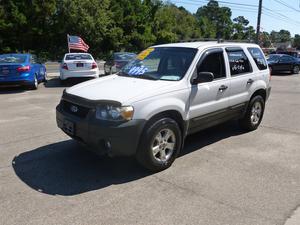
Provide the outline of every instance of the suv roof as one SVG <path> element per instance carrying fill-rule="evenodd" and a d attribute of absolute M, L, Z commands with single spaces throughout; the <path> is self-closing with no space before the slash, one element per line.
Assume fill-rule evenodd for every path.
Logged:
<path fill-rule="evenodd" d="M 227 42 L 223 42 L 219 43 L 215 41 L 208 41 L 204 42 L 188 42 L 176 43 L 157 45 L 153 47 L 178 47 L 193 48 L 197 48 L 197 49 L 205 47 L 213 47 L 218 46 L 223 47 L 230 46 L 234 46 L 241 47 L 239 46 L 254 47 L 260 47 L 256 44 L 248 43 Z"/>

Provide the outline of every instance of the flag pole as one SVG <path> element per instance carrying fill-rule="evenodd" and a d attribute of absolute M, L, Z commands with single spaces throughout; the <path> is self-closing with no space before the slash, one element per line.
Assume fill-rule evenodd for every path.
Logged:
<path fill-rule="evenodd" d="M 68 52 L 70 53 L 69 40 L 69 34 L 67 34 L 67 38 L 68 48 Z"/>

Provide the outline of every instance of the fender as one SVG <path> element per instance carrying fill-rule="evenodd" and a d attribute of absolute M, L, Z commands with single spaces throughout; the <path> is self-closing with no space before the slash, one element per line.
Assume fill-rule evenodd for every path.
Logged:
<path fill-rule="evenodd" d="M 179 112 L 183 119 L 184 120 L 186 120 L 188 108 L 189 104 L 185 104 L 189 101 L 187 97 L 185 102 L 183 99 L 172 97 L 168 97 L 170 98 L 156 98 L 155 100 L 151 99 L 150 98 L 147 102 L 143 101 L 138 104 L 136 107 L 140 109 L 134 113 L 134 119 L 144 119 L 148 120 L 154 116 L 155 115 L 165 111 L 171 110 Z"/>

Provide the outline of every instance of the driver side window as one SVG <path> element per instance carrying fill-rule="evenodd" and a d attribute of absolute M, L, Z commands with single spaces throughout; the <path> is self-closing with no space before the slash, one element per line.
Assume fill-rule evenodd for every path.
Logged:
<path fill-rule="evenodd" d="M 213 73 L 214 77 L 214 80 L 218 79 L 222 79 L 226 78 L 225 63 L 223 53 L 223 51 L 215 51 L 211 52 L 208 52 L 204 53 L 205 57 L 202 61 L 201 59 L 199 64 L 197 67 L 198 73 L 201 72 L 209 72 Z"/>

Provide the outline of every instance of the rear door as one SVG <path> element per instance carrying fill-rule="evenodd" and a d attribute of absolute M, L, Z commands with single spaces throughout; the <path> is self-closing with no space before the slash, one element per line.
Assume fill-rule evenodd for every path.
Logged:
<path fill-rule="evenodd" d="M 249 59 L 251 56 L 249 52 L 245 49 L 238 47 L 226 47 L 226 51 L 229 63 L 231 79 L 231 85 L 229 103 L 231 108 L 238 110 L 243 109 L 249 100 L 251 94 L 250 90 L 251 86 L 257 78 L 257 74 L 254 72 Z"/>
<path fill-rule="evenodd" d="M 292 69 L 293 61 L 294 61 L 292 57 L 290 56 L 282 56 L 279 61 L 278 64 L 277 68 L 278 68 L 279 71 L 291 71 Z"/>
<path fill-rule="evenodd" d="M 196 85 L 192 85 L 191 89 L 190 104 L 189 116 L 190 120 L 189 131 L 191 133 L 202 129 L 211 126 L 215 122 L 223 118 L 227 111 L 229 105 L 230 81 L 226 72 L 226 69 L 224 57 L 224 50 L 221 48 L 213 48 L 215 49 L 210 49 L 204 52 L 198 63 L 193 76 L 198 72 L 210 72 L 214 74 L 214 81 L 205 83 L 200 83 Z"/>

